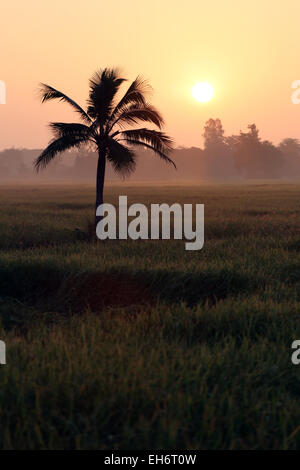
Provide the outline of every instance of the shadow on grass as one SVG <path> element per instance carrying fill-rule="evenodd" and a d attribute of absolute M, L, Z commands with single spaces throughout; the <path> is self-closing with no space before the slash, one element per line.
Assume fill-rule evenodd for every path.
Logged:
<path fill-rule="evenodd" d="M 243 211 L 243 214 L 255 217 L 262 217 L 268 215 L 273 215 L 273 213 L 272 211 L 258 210 L 247 210 Z"/>
<path fill-rule="evenodd" d="M 69 203 L 57 203 L 53 202 L 55 203 L 47 203 L 48 207 L 54 208 L 56 210 L 82 210 L 91 209 L 91 212 L 94 208 L 94 204 L 92 203 L 73 203 L 75 202 Z"/>
<path fill-rule="evenodd" d="M 300 266 L 299 262 L 295 262 L 293 263 L 285 264 L 279 268 L 279 276 L 282 281 L 288 284 L 294 284 L 300 282 Z"/>
<path fill-rule="evenodd" d="M 47 248 L 57 246 L 61 246 L 70 245 L 71 243 L 86 242 L 93 243 L 97 241 L 95 234 L 93 223 L 86 223 L 86 227 L 82 230 L 81 228 L 67 229 L 58 229 L 50 231 L 44 230 L 40 230 L 40 227 L 29 226 L 25 227 L 17 227 L 9 233 L 4 232 L 0 233 L 0 250 L 21 250 Z"/>
<path fill-rule="evenodd" d="M 0 298 L 5 299 L 12 299 L 40 309 L 42 311 L 50 310 L 65 313 L 69 312 L 78 313 L 84 312 L 88 308 L 94 312 L 100 312 L 109 307 L 128 307 L 154 305 L 159 301 L 164 301 L 170 304 L 183 303 L 190 307 L 207 302 L 214 304 L 219 300 L 238 295 L 247 295 L 258 287 L 258 281 L 230 270 L 190 273 L 175 271 L 174 272 L 157 270 L 136 272 L 121 271 L 117 272 L 74 272 L 74 267 L 68 271 L 46 262 L 17 262 L 1 264 L 0 275 L 2 281 L 0 285 Z"/>
<path fill-rule="evenodd" d="M 25 250 L 35 248 L 46 248 L 58 245 L 66 245 L 79 240 L 80 239 L 76 230 L 63 229 L 52 231 L 51 233 L 45 230 L 41 231 L 39 227 L 30 226 L 28 227 L 17 227 L 9 233 L 2 232 L 0 236 L 0 250 Z"/>
<path fill-rule="evenodd" d="M 165 300 L 170 303 L 177 303 L 184 302 L 188 307 L 192 307 L 200 303 L 208 302 L 214 305 L 218 301 L 233 296 L 248 294 L 258 288 L 259 285 L 257 280 L 246 276 L 234 271 L 224 269 L 220 270 L 193 273 L 175 272 L 159 272 L 153 273 L 152 291 L 156 292 L 158 297 Z"/>
<path fill-rule="evenodd" d="M 293 251 L 299 253 L 300 253 L 300 239 L 296 239 L 291 241 L 286 244 L 286 247 L 288 251 Z"/>
<path fill-rule="evenodd" d="M 149 287 L 143 279 L 128 273 L 107 272 L 103 273 L 92 272 L 90 273 L 80 273 L 66 280 L 57 293 L 58 297 L 64 305 L 69 307 L 71 311 L 81 312 L 88 308 L 93 312 L 101 311 L 108 307 L 129 307 L 150 305 L 154 303 L 154 297 Z"/>

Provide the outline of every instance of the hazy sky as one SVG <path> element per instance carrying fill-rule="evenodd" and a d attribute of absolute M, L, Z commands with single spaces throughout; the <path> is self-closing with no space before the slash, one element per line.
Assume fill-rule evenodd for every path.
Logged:
<path fill-rule="evenodd" d="M 165 116 L 167 124 L 166 128 L 178 145 L 200 145 L 203 126 L 207 119 L 219 117 L 222 121 L 227 134 L 238 132 L 254 121 L 261 130 L 262 136 L 276 142 L 287 136 L 300 138 L 300 106 L 291 103 L 291 83 L 300 78 L 300 0 L 216 0 L 212 2 L 197 0 L 178 1 L 174 0 L 115 0 L 111 2 L 96 0 L 9 0 L 1 3 L 0 14 L 1 62 L 0 77 L 7 85 L 7 105 L 0 105 L 0 147 L 40 147 L 46 145 L 50 137 L 46 123 L 50 120 L 77 120 L 66 104 L 55 102 L 41 105 L 37 97 L 38 82 L 45 82 L 63 91 L 84 105 L 87 94 L 89 78 L 96 69 L 111 66 L 120 66 L 125 76 L 131 79 L 140 74 L 149 80 L 154 89 L 153 100 Z M 203 80 L 211 82 L 215 88 L 215 96 L 208 104 L 197 103 L 191 96 L 192 85 Z"/>

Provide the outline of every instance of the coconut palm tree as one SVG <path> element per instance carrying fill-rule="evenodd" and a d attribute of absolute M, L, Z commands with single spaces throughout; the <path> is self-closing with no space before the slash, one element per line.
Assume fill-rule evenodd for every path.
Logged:
<path fill-rule="evenodd" d="M 166 162 L 175 165 L 169 156 L 172 146 L 171 138 L 161 131 L 164 121 L 159 111 L 146 101 L 146 95 L 150 88 L 147 82 L 138 77 L 132 82 L 121 99 L 116 101 L 118 92 L 125 79 L 121 77 L 117 69 L 110 69 L 106 68 L 95 73 L 90 81 L 89 97 L 87 101 L 87 109 L 85 110 L 68 96 L 52 87 L 41 83 L 41 90 L 42 102 L 56 99 L 69 103 L 80 116 L 82 123 L 70 123 L 54 122 L 50 124 L 54 137 L 47 147 L 35 161 L 35 166 L 37 170 L 45 167 L 60 153 L 72 148 L 78 148 L 89 143 L 98 151 L 98 158 L 96 184 L 96 208 L 103 203 L 103 192 L 105 177 L 105 171 L 107 159 L 112 164 L 116 172 L 126 175 L 134 171 L 136 158 L 133 147 L 142 147 L 151 150 Z M 142 122 L 151 123 L 156 129 L 143 128 L 137 127 Z M 95 225 L 99 219 L 95 216 Z"/>

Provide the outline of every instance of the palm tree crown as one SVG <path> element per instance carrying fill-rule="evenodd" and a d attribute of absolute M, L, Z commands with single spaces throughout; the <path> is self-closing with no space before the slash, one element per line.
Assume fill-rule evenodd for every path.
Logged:
<path fill-rule="evenodd" d="M 142 146 L 152 150 L 164 160 L 169 163 L 175 164 L 168 156 L 172 148 L 172 141 L 164 132 L 146 128 L 126 129 L 127 125 L 135 125 L 142 121 L 151 123 L 161 129 L 164 123 L 162 116 L 155 108 L 146 101 L 145 96 L 149 88 L 146 82 L 137 77 L 131 84 L 118 104 L 113 103 L 121 84 L 126 80 L 120 77 L 116 69 L 105 69 L 94 74 L 90 81 L 90 88 L 87 112 L 65 94 L 45 84 L 41 87 L 42 102 L 55 99 L 69 103 L 80 116 L 84 123 L 67 123 L 55 122 L 50 124 L 55 137 L 48 146 L 35 161 L 35 166 L 37 170 L 45 166 L 59 153 L 86 143 L 91 142 L 106 152 L 106 157 L 113 165 L 116 171 L 128 173 L 134 169 L 135 161 L 135 156 L 131 148 L 133 146 Z"/>
<path fill-rule="evenodd" d="M 95 73 L 91 79 L 86 111 L 79 105 L 65 94 L 46 84 L 42 84 L 41 93 L 43 102 L 55 99 L 69 103 L 80 116 L 82 123 L 70 123 L 54 122 L 50 124 L 54 138 L 35 161 L 35 166 L 37 170 L 47 166 L 52 159 L 58 154 L 72 148 L 78 148 L 85 144 L 92 143 L 96 148 L 99 154 L 97 175 L 97 194 L 96 207 L 103 202 L 103 190 L 106 160 L 110 161 L 116 171 L 125 174 L 132 172 L 135 167 L 135 154 L 132 147 L 143 147 L 151 150 L 166 162 L 175 165 L 169 156 L 172 149 L 172 142 L 169 136 L 161 131 L 164 121 L 159 111 L 145 99 L 150 87 L 145 81 L 138 77 L 132 82 L 121 99 L 116 102 L 116 96 L 125 79 L 121 78 L 117 70 L 106 68 Z M 137 127 L 142 122 L 149 123 L 158 129 L 149 129 L 145 127 Z"/>

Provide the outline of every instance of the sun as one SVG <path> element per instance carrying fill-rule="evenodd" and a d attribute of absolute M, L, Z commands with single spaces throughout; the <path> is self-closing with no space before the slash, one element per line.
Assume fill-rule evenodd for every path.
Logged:
<path fill-rule="evenodd" d="M 200 102 L 205 103 L 211 100 L 214 94 L 214 89 L 212 85 L 210 83 L 206 82 L 198 82 L 193 86 L 192 91 L 192 95 L 196 101 Z"/>

